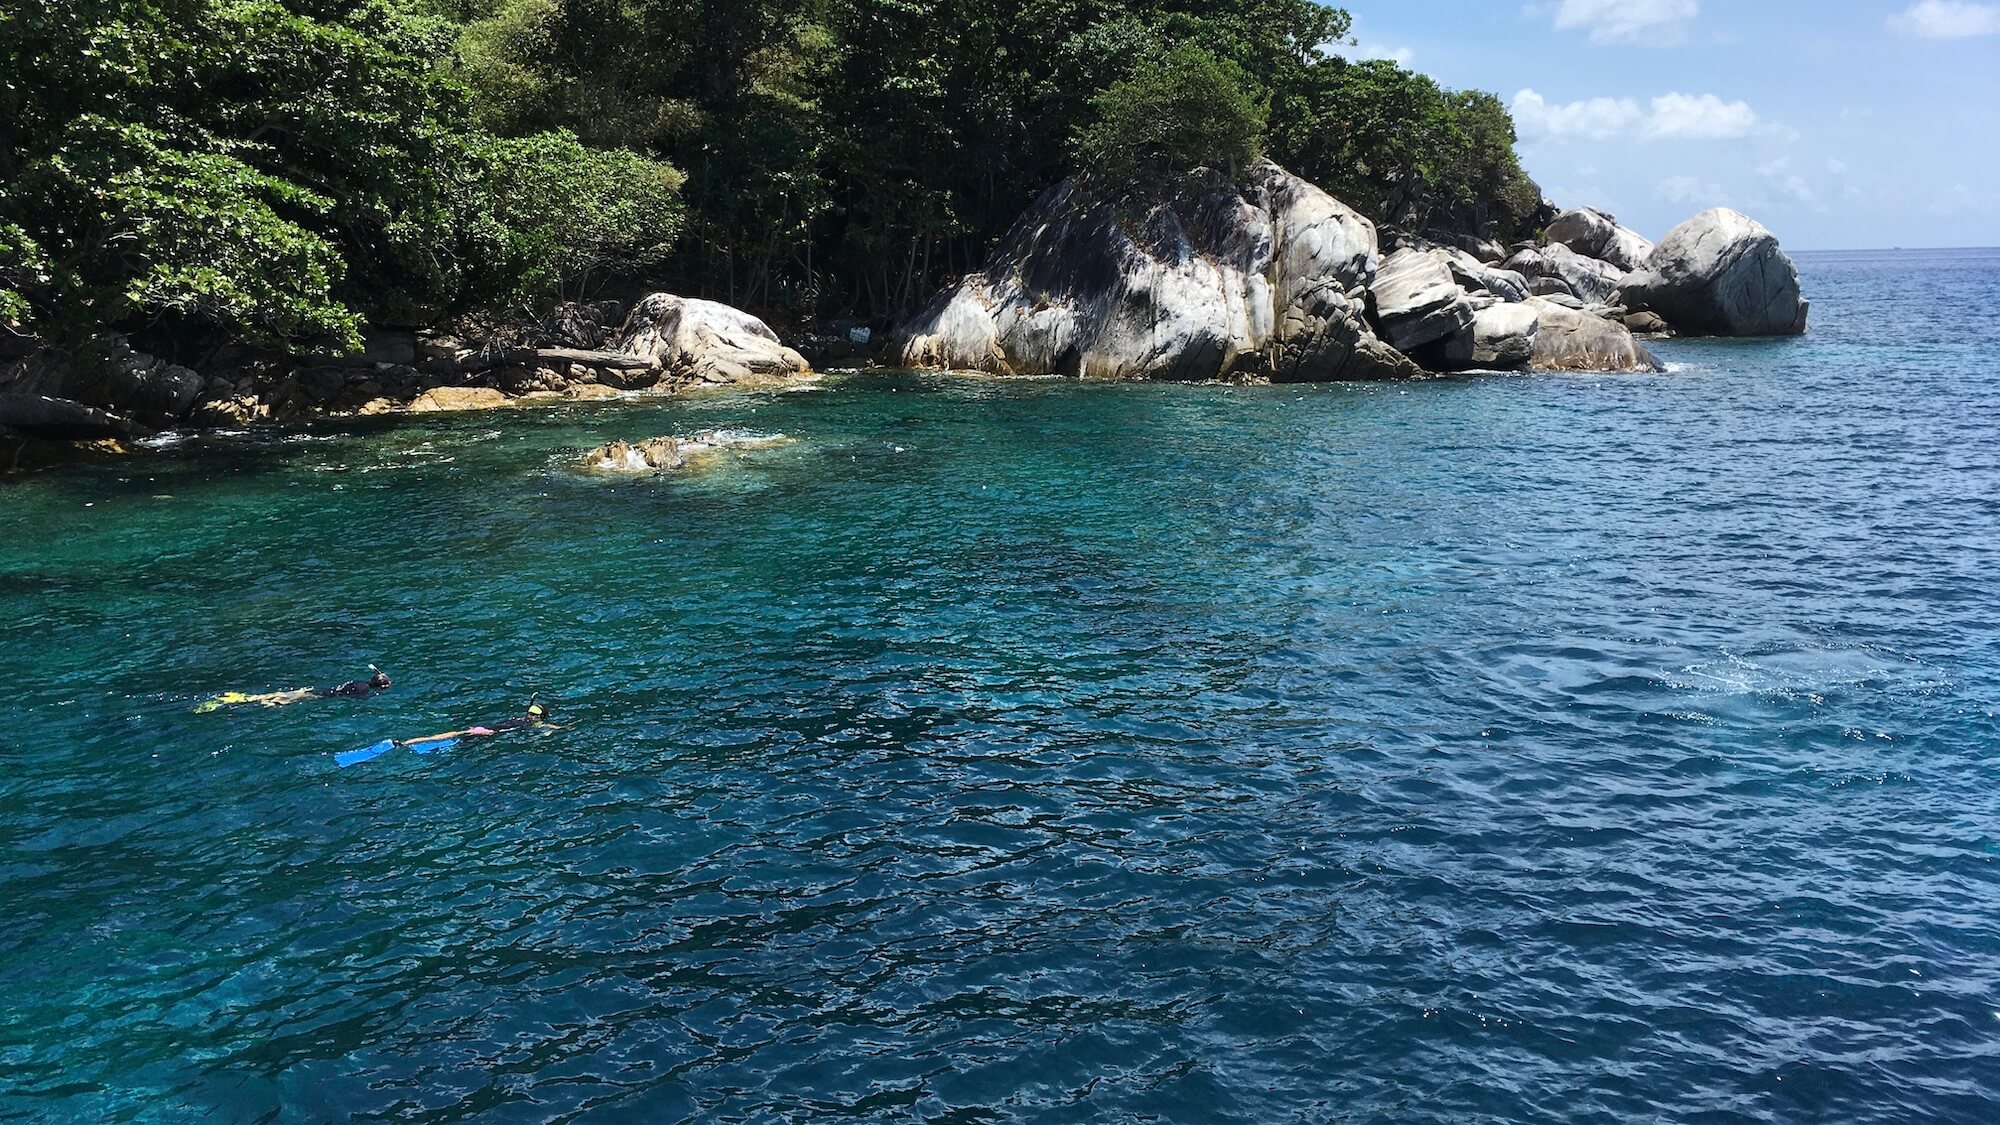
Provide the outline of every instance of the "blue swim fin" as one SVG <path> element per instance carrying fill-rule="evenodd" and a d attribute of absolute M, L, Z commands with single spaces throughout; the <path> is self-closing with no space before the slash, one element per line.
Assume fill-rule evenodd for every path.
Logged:
<path fill-rule="evenodd" d="M 370 761 L 387 753 L 395 748 L 396 742 L 392 739 L 386 739 L 373 745 L 359 749 L 335 754 L 335 760 L 338 767 L 344 768 Z"/>
<path fill-rule="evenodd" d="M 451 749 L 458 744 L 457 738 L 438 741 L 410 744 L 410 749 L 419 754 L 431 754 Z"/>

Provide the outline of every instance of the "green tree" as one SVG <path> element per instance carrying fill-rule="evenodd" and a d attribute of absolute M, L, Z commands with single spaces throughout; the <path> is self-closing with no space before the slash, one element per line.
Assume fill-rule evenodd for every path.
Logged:
<path fill-rule="evenodd" d="M 393 0 L 22 0 L 0 11 L 0 123 L 6 145 L 0 154 L 0 281 L 9 305 L 53 343 L 74 342 L 104 329 L 144 331 L 167 339 L 213 335 L 276 344 L 324 340 L 353 343 L 363 322 L 418 323 L 478 304 L 554 289 L 557 275 L 600 268 L 612 248 L 662 245 L 679 225 L 672 170 L 630 153 L 588 151 L 565 133 L 531 144 L 503 144 L 473 123 L 471 99 L 451 71 L 459 25 Z"/>
<path fill-rule="evenodd" d="M 1242 69 L 1192 44 L 1182 44 L 1139 64 L 1130 77 L 1109 86 L 1094 100 L 1095 119 L 1077 135 L 1078 157 L 1086 171 L 1119 183 L 1160 178 L 1211 165 L 1232 171 L 1255 161 L 1261 153 L 1268 109 L 1251 95 Z"/>

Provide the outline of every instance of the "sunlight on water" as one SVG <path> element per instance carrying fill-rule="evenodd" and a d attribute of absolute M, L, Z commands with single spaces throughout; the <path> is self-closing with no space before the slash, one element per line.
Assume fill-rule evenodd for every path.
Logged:
<path fill-rule="evenodd" d="M 1805 257 L 1817 326 L 1804 341 L 1665 344 L 1668 376 L 1535 376 L 1333 388 L 1117 387 L 876 373 L 796 389 L 169 440 L 149 457 L 0 483 L 0 676 L 13 696 L 0 728 L 0 1119 L 43 1121 L 948 1121 L 953 1122 L 1990 1121 L 2000 1109 L 2000 739 L 2000 442 L 1984 302 L 1907 298 L 1915 274 L 1993 295 L 2000 255 Z M 730 448 L 677 473 L 588 473 L 583 455 L 603 442 L 718 431 L 789 439 Z M 536 692 L 561 725 L 336 766 L 336 752 L 508 718 Z M 373 661 L 396 677 L 380 697 L 195 712 L 201 699 L 351 680 Z"/>

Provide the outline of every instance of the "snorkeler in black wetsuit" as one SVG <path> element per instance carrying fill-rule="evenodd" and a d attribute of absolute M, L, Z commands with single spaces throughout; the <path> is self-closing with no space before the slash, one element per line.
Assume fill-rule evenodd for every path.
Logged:
<path fill-rule="evenodd" d="M 318 698 L 340 698 L 365 699 L 374 692 L 386 690 L 392 686 L 391 678 L 371 663 L 369 667 L 371 675 L 367 680 L 350 681 L 331 688 L 305 688 L 258 694 L 230 692 L 206 700 L 194 708 L 197 713 L 208 713 L 227 705 L 257 704 L 272 707 Z"/>

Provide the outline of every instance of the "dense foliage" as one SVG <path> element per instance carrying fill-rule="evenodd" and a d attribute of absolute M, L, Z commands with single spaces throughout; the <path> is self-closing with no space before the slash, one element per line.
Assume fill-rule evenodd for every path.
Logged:
<path fill-rule="evenodd" d="M 1077 170 L 1112 179 L 1166 177 L 1192 164 L 1239 164 L 1265 152 L 1385 222 L 1513 234 L 1539 200 L 1514 160 L 1512 122 L 1492 96 L 1451 92 L 1389 62 L 1350 62 L 1335 51 L 1351 26 L 1345 13 L 1307 0 L 375 0 L 16 0 L 0 9 L 0 314 L 55 339 L 112 326 L 286 343 L 352 338 L 363 323 L 414 323 L 477 307 L 571 295 L 623 274 L 787 317 L 902 315 L 976 261 L 1038 191 Z"/>
<path fill-rule="evenodd" d="M 1158 175 L 1175 163 L 1232 163 L 1263 151 L 1387 223 L 1512 235 L 1534 212 L 1540 196 L 1514 160 L 1512 122 L 1494 97 L 1451 92 L 1390 62 L 1352 62 L 1336 53 L 1352 26 L 1346 12 L 1304 0 L 638 0 L 463 0 L 462 71 L 489 127 L 506 133 L 568 125 L 589 144 L 631 144 L 687 170 L 688 234 L 659 279 L 676 287 L 782 315 L 901 315 L 974 263 L 1041 190 L 1078 170 L 1114 177 Z"/>
<path fill-rule="evenodd" d="M 53 342 L 80 338 L 107 326 L 277 344 L 353 340 L 364 321 L 417 322 L 478 305 L 538 296 L 616 253 L 657 259 L 680 223 L 673 170 L 630 152 L 591 150 L 563 131 L 503 140 L 475 125 L 470 97 L 448 72 L 461 28 L 390 0 L 146 0 L 21 0 L 0 14 L 0 131 L 0 301 Z"/>
<path fill-rule="evenodd" d="M 1122 183 L 1167 177 L 1194 167 L 1210 166 L 1235 171 L 1261 156 L 1268 109 L 1253 99 L 1241 69 L 1192 44 L 1181 44 L 1156 59 L 1145 59 L 1130 77 L 1109 86 L 1093 100 L 1094 119 L 1078 136 L 1080 164 L 1088 171 Z"/>

